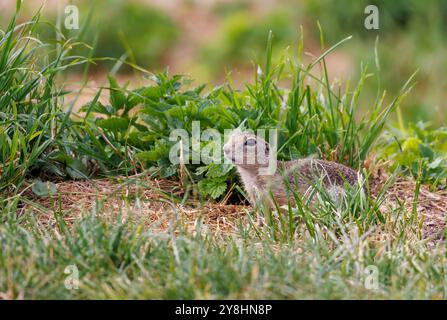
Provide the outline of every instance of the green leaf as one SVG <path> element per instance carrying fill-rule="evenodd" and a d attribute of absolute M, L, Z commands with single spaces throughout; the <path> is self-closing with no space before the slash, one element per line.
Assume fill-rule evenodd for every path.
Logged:
<path fill-rule="evenodd" d="M 110 87 L 110 100 L 109 98 L 110 103 L 115 110 L 115 111 L 124 108 L 124 107 L 126 103 L 126 97 L 122 90 L 118 85 L 116 81 L 112 76 L 108 76 Z"/>
<path fill-rule="evenodd" d="M 34 194 L 40 197 L 44 197 L 56 194 L 57 192 L 57 187 L 54 183 L 50 182 L 43 182 L 39 180 L 36 180 L 32 186 L 32 190 Z"/>
<path fill-rule="evenodd" d="M 84 105 L 81 109 L 81 111 L 86 112 L 92 112 L 106 115 L 110 116 L 113 114 L 113 110 L 111 106 L 107 105 L 108 106 L 105 106 L 99 101 L 94 102 L 90 102 Z"/>
<path fill-rule="evenodd" d="M 51 158 L 52 159 L 63 164 L 68 165 L 73 163 L 74 159 L 68 155 L 60 151 L 60 152 L 55 153 Z"/>
<path fill-rule="evenodd" d="M 196 170 L 196 175 L 201 175 L 205 173 L 207 178 L 216 178 L 226 176 L 231 170 L 234 166 L 235 165 L 229 164 L 216 164 L 212 163 L 205 166 L 198 167 Z"/>
<path fill-rule="evenodd" d="M 214 199 L 216 199 L 222 195 L 226 191 L 227 187 L 226 179 L 224 178 L 216 178 L 212 179 L 205 179 L 201 180 L 198 184 L 200 193 L 205 196 L 209 195 Z"/>
<path fill-rule="evenodd" d="M 415 150 L 418 150 L 418 146 L 423 142 L 418 138 L 414 137 L 408 137 L 402 145 L 402 149 L 405 151 L 411 151 L 418 152 Z"/>
<path fill-rule="evenodd" d="M 76 179 L 84 179 L 88 177 L 88 171 L 87 167 L 83 164 L 81 160 L 76 158 L 77 159 L 74 159 L 72 163 L 66 168 L 67 172 L 71 178 Z"/>
<path fill-rule="evenodd" d="M 428 146 L 424 144 L 419 144 L 419 149 L 421 153 L 422 157 L 428 158 L 428 159 L 432 160 L 434 155 L 434 153 L 432 149 Z"/>
<path fill-rule="evenodd" d="M 129 95 L 128 102 L 131 106 L 133 106 L 139 103 L 143 103 L 147 100 L 153 100 L 155 101 L 160 98 L 162 94 L 161 93 L 159 87 L 150 86 L 149 87 L 145 87 L 133 90 Z"/>
<path fill-rule="evenodd" d="M 439 167 L 442 167 L 443 161 L 444 159 L 440 157 L 437 158 L 432 162 L 427 165 L 427 167 L 431 169 L 435 169 Z"/>
<path fill-rule="evenodd" d="M 101 119 L 97 120 L 96 123 L 101 128 L 115 132 L 118 131 L 125 131 L 128 129 L 130 121 L 126 118 L 117 118 L 113 117 L 115 118 Z"/>
<path fill-rule="evenodd" d="M 176 165 L 171 165 L 167 167 L 162 167 L 160 171 L 160 177 L 163 178 L 167 178 L 172 176 L 176 174 L 177 172 L 178 166 Z"/>
<path fill-rule="evenodd" d="M 153 150 L 140 152 L 136 154 L 137 159 L 148 162 L 155 162 L 160 159 L 160 158 L 163 154 L 160 150 L 156 149 Z"/>

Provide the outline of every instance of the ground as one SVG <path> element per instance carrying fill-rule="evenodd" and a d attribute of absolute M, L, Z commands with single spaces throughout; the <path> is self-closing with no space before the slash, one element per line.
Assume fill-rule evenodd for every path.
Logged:
<path fill-rule="evenodd" d="M 188 201 L 184 204 L 181 200 L 184 196 L 184 189 L 179 182 L 138 176 L 122 177 L 112 179 L 96 179 L 80 181 L 64 181 L 56 184 L 58 193 L 51 197 L 36 197 L 29 190 L 25 192 L 33 200 L 23 207 L 23 211 L 31 207 L 40 214 L 43 224 L 51 224 L 56 222 L 52 212 L 60 210 L 66 214 L 68 222 L 83 212 L 92 210 L 98 201 L 103 204 L 103 212 L 122 212 L 124 219 L 129 210 L 147 218 L 147 222 L 153 229 L 155 225 L 160 232 L 167 232 L 171 221 L 179 214 L 183 222 L 193 230 L 198 218 L 202 218 L 205 225 L 214 232 L 221 233 L 231 233 L 238 230 L 238 224 L 245 221 L 247 215 L 254 214 L 251 206 L 230 204 L 223 202 L 208 202 Z M 430 191 L 426 185 L 422 185 L 416 203 L 415 198 L 416 183 L 413 179 L 400 177 L 386 190 L 385 201 L 381 205 L 381 211 L 385 214 L 400 203 L 404 205 L 408 212 L 412 212 L 417 201 L 416 208 L 418 219 L 422 225 L 423 236 L 433 243 L 437 243 L 444 238 L 445 216 L 447 205 L 447 190 L 440 190 Z M 371 192 L 375 198 L 382 187 L 391 177 L 382 170 L 378 170 L 371 180 Z"/>

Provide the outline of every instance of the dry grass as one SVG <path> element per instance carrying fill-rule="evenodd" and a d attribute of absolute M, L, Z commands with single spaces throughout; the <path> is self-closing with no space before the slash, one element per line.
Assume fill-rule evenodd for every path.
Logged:
<path fill-rule="evenodd" d="M 386 192 L 387 203 L 384 204 L 384 207 L 396 207 L 399 202 L 404 204 L 407 212 L 412 212 L 415 205 L 419 220 L 420 220 L 423 226 L 423 237 L 438 241 L 444 238 L 444 231 L 446 222 L 447 200 L 447 190 L 442 190 L 430 191 L 428 186 L 424 185 L 420 185 L 419 195 L 416 203 L 415 199 L 416 183 L 413 179 L 409 178 L 398 177 Z M 372 185 L 372 193 L 376 195 L 380 188 L 390 177 L 381 170 L 377 170 L 379 171 L 374 175 Z"/>
<path fill-rule="evenodd" d="M 190 230 L 196 230 L 195 226 L 198 218 L 202 218 L 204 228 L 210 229 L 215 233 L 229 234 L 237 232 L 239 222 L 243 222 L 252 208 L 242 205 L 231 205 L 219 203 L 200 203 L 196 201 L 191 201 L 181 204 L 181 200 L 184 194 L 182 186 L 177 182 L 166 180 L 135 179 L 122 177 L 112 179 L 100 179 L 81 181 L 66 181 L 57 183 L 58 193 L 51 197 L 36 197 L 30 192 L 25 193 L 32 201 L 25 204 L 22 210 L 31 209 L 38 215 L 41 222 L 46 225 L 55 223 L 54 211 L 63 212 L 65 219 L 69 222 L 84 212 L 95 210 L 95 206 L 101 205 L 101 212 L 113 214 L 120 213 L 124 219 L 131 213 L 143 218 L 146 224 L 161 232 L 167 232 L 173 219 L 178 219 Z M 423 225 L 423 236 L 437 241 L 442 239 L 445 226 L 447 202 L 447 190 L 430 191 L 428 187 L 423 185 L 420 190 L 419 198 L 416 206 L 419 220 Z M 395 182 L 387 191 L 387 200 L 382 206 L 382 210 L 385 214 L 391 208 L 395 208 L 399 202 L 404 204 L 408 213 L 413 211 L 416 182 L 410 178 L 398 178 Z M 374 196 L 389 177 L 380 170 L 373 177 L 371 187 Z"/>
<path fill-rule="evenodd" d="M 25 193 L 32 201 L 25 204 L 22 210 L 31 209 L 39 215 L 39 220 L 46 225 L 55 223 L 54 211 L 64 212 L 65 219 L 69 222 L 84 212 L 96 210 L 95 206 L 101 205 L 101 212 L 115 214 L 120 212 L 123 218 L 128 217 L 129 213 L 143 218 L 147 225 L 151 225 L 153 231 L 167 232 L 173 219 L 181 218 L 182 223 L 194 230 L 199 217 L 203 219 L 204 226 L 220 233 L 231 233 L 237 231 L 237 222 L 247 214 L 249 207 L 240 205 L 228 205 L 216 203 L 203 203 L 189 201 L 185 204 L 181 204 L 181 198 L 184 194 L 184 190 L 178 182 L 163 180 L 138 179 L 133 183 L 126 182 L 129 178 L 119 177 L 113 180 L 109 179 L 99 179 L 79 181 L 64 181 L 56 184 L 57 188 L 57 194 L 50 197 L 36 197 L 30 191 Z"/>

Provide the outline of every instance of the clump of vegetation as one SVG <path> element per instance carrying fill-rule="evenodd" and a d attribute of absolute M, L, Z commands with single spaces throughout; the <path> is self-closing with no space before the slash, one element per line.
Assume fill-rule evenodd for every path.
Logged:
<path fill-rule="evenodd" d="M 90 153 L 100 155 L 110 146 L 109 154 L 114 156 L 112 151 L 121 154 L 121 164 L 133 154 L 164 177 L 179 176 L 180 166 L 169 162 L 169 152 L 177 141 L 170 141 L 170 134 L 173 129 L 186 129 L 191 137 L 193 121 L 200 121 L 200 130 L 215 129 L 222 135 L 220 144 L 222 144 L 224 130 L 237 128 L 245 121 L 247 129 L 277 129 L 279 134 L 279 159 L 291 159 L 313 155 L 346 164 L 359 169 L 381 132 L 388 116 L 398 105 L 408 89 L 408 82 L 399 94 L 388 106 L 383 106 L 383 95 L 370 105 L 369 111 L 360 120 L 356 119 L 362 87 L 367 77 L 366 67 L 362 72 L 357 88 L 336 92 L 329 84 L 324 62 L 326 55 L 336 49 L 343 41 L 333 46 L 314 62 L 307 66 L 295 63 L 290 59 L 283 59 L 276 67 L 272 62 L 272 38 L 270 37 L 267 48 L 267 60 L 263 67 L 259 66 L 253 84 L 246 83 L 246 89 L 242 91 L 235 90 L 231 85 L 216 88 L 203 95 L 204 86 L 183 90 L 186 79 L 176 75 L 170 79 L 166 73 L 151 77 L 155 84 L 133 90 L 118 87 L 112 80 L 110 90 L 110 105 L 104 106 L 95 99 L 84 108 L 90 118 L 94 111 L 102 116 L 93 122 L 89 132 L 96 132 L 94 139 L 102 149 Z M 200 182 L 202 193 L 217 198 L 223 195 L 227 189 L 227 181 L 234 179 L 234 173 L 227 164 L 186 165 L 193 183 Z M 324 69 L 319 78 L 311 74 L 319 63 Z M 290 89 L 282 88 L 279 83 L 284 79 L 290 79 Z M 201 142 L 203 147 L 212 142 Z M 136 108 L 133 117 L 128 115 Z M 309 82 L 313 82 L 316 87 L 310 87 Z M 291 72 L 284 72 L 286 65 Z M 185 162 L 191 163 L 191 155 Z"/>
<path fill-rule="evenodd" d="M 416 124 L 411 124 L 407 127 L 401 128 L 393 128 L 383 137 L 386 139 L 379 150 L 379 154 L 386 159 L 391 160 L 391 170 L 401 168 L 406 170 L 414 177 L 422 181 L 430 184 L 433 188 L 440 187 L 444 188 L 446 186 L 447 172 L 447 129 L 443 127 L 432 130 L 429 123 L 419 122 Z"/>
<path fill-rule="evenodd" d="M 69 41 L 62 43 L 57 47 L 41 41 L 33 37 L 39 21 L 40 11 L 35 15 L 31 21 L 18 24 L 17 19 L 21 1 L 17 1 L 17 11 L 5 31 L 0 31 L 0 191 L 6 189 L 19 189 L 24 179 L 32 172 L 36 175 L 47 173 L 55 173 L 66 174 L 65 169 L 72 173 L 76 166 L 69 152 L 65 147 L 66 140 L 65 136 L 70 113 L 62 111 L 61 97 L 67 93 L 64 89 L 56 84 L 57 75 L 75 65 L 85 62 L 85 59 L 70 55 L 70 47 L 75 44 Z"/>

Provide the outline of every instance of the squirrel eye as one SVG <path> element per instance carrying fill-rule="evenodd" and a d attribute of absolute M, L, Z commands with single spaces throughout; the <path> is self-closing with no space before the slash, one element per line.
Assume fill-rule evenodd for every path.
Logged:
<path fill-rule="evenodd" d="M 246 146 L 252 146 L 256 145 L 256 140 L 254 139 L 247 139 L 244 144 Z"/>

